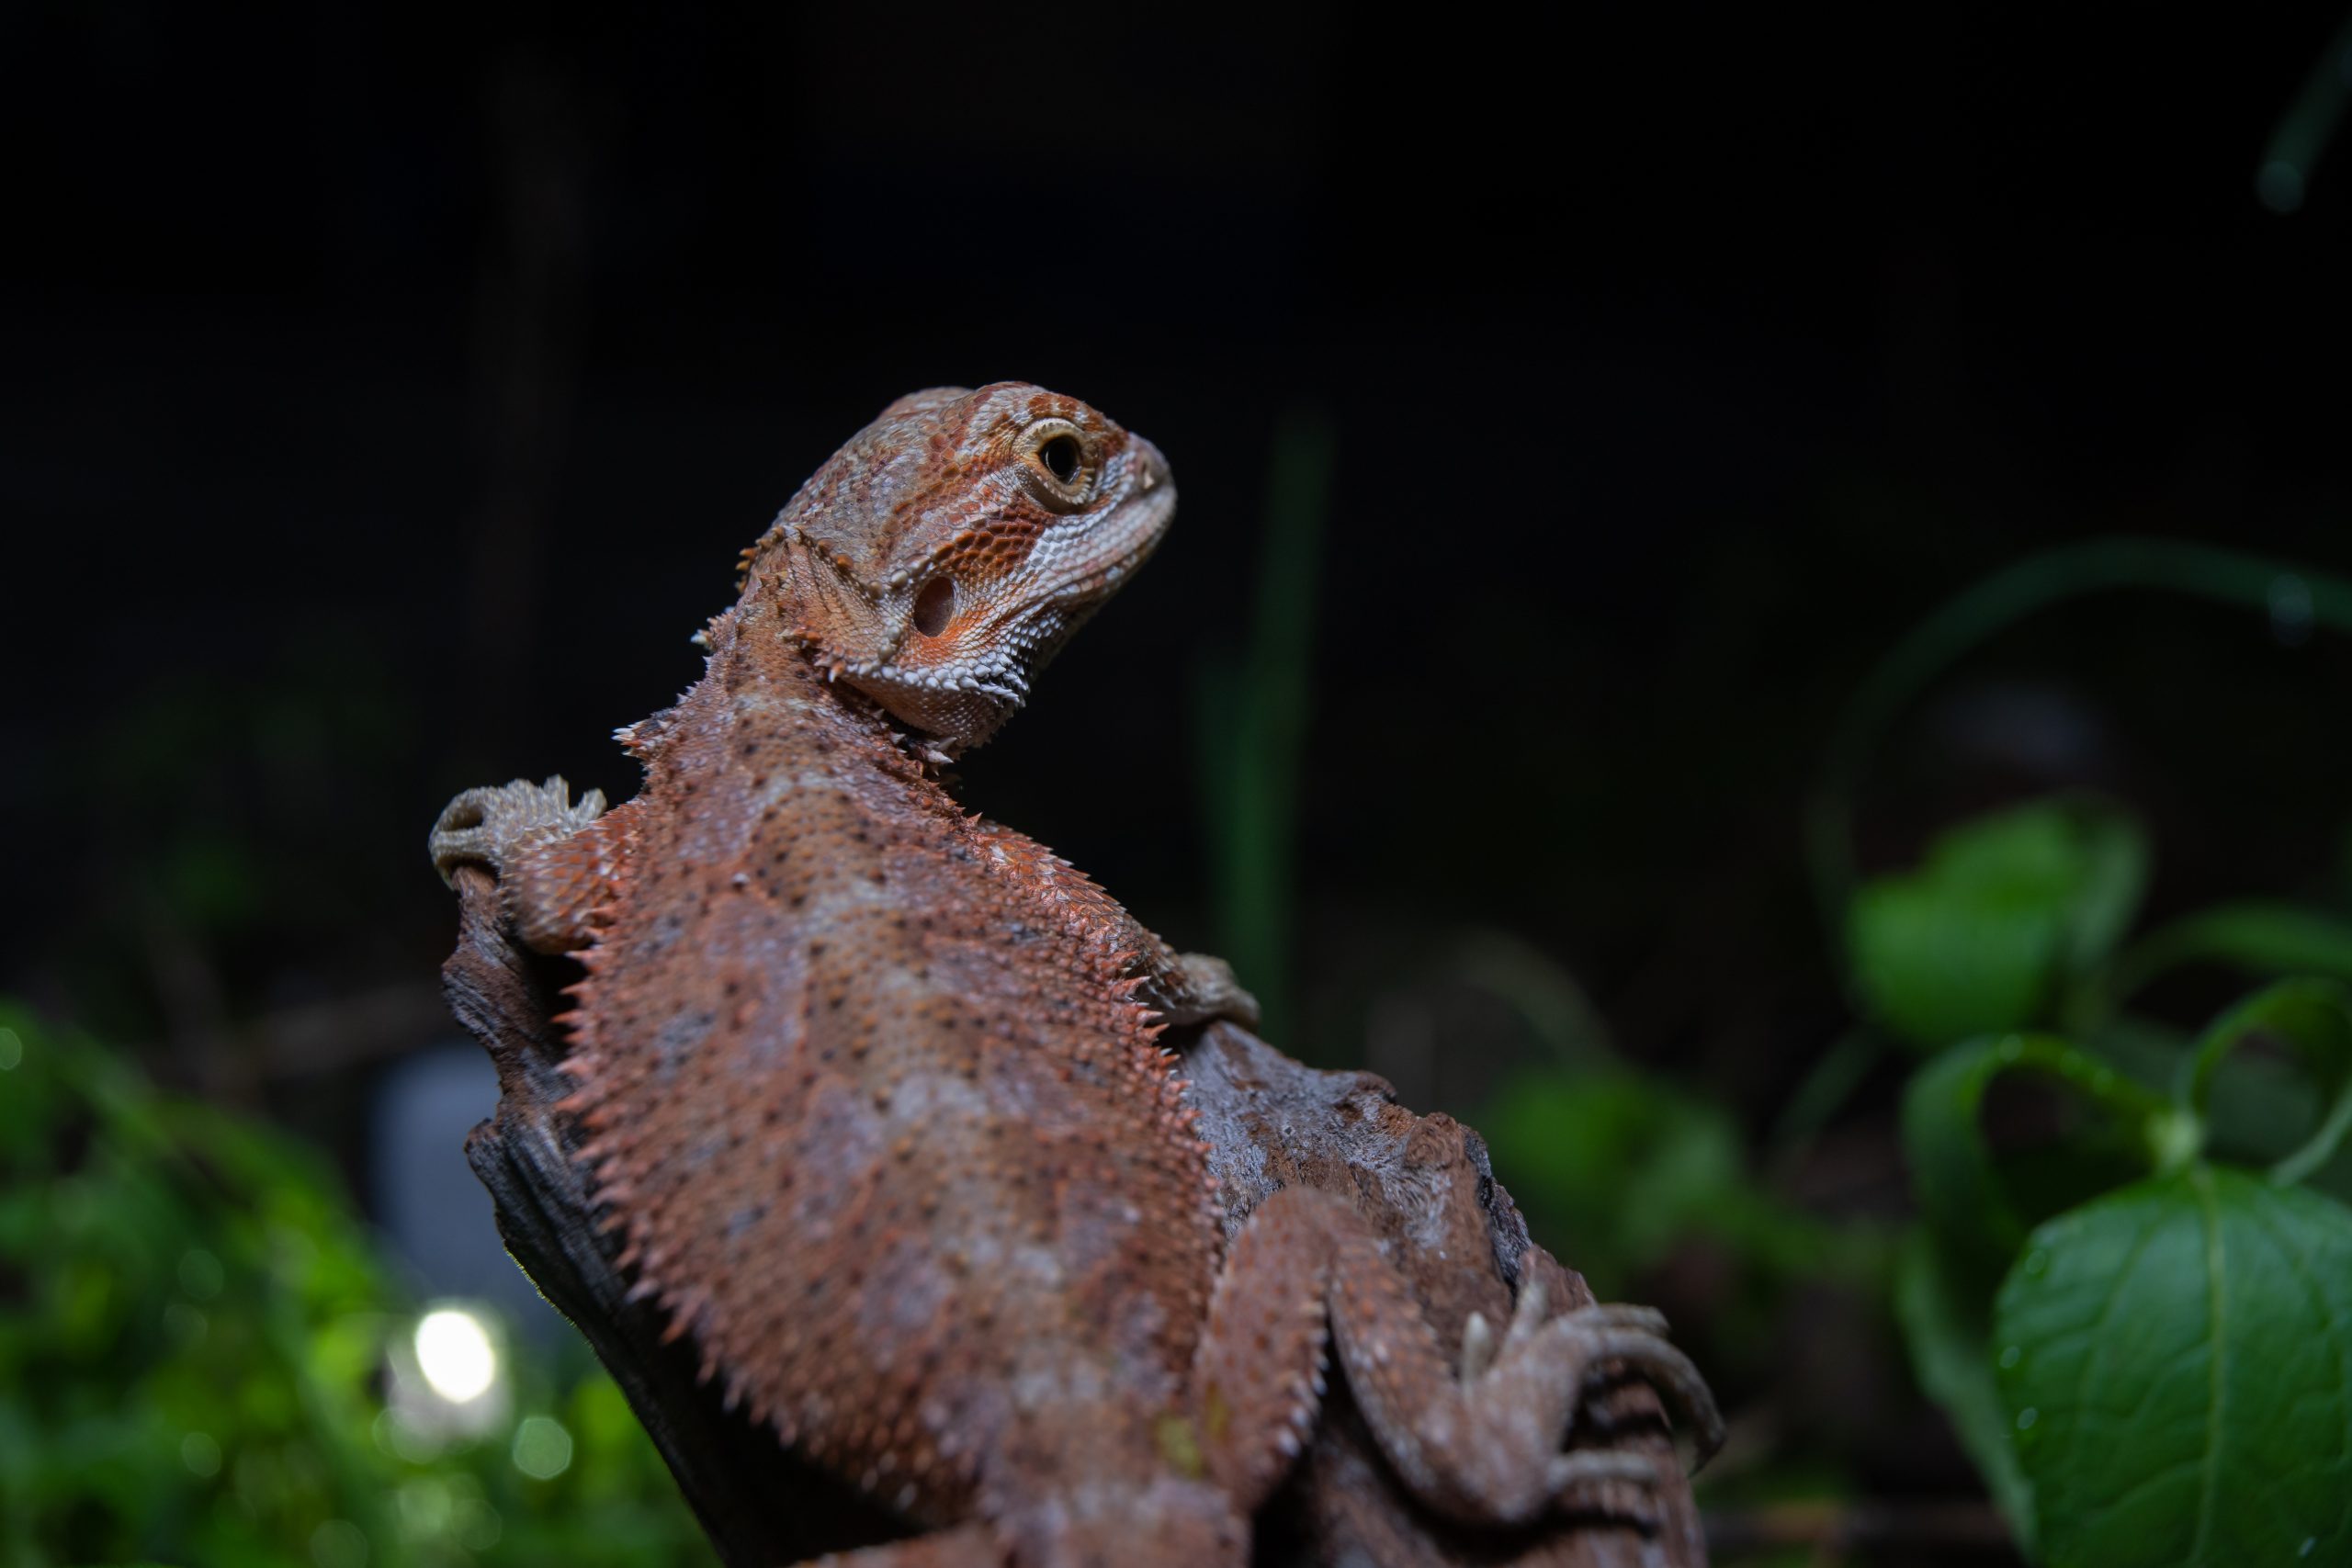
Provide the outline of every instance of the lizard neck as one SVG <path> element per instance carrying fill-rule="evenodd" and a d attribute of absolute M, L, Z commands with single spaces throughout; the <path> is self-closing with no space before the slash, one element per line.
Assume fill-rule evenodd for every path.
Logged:
<path fill-rule="evenodd" d="M 731 757 L 747 760 L 753 753 L 741 744 L 754 737 L 785 747 L 801 766 L 843 774 L 854 772 L 895 782 L 933 804 L 953 806 L 944 787 L 917 754 L 922 738 L 907 740 L 905 728 L 870 697 L 830 675 L 820 654 L 793 630 L 786 616 L 769 604 L 749 600 L 715 618 L 706 635 L 710 650 L 706 675 L 690 698 L 712 704 L 718 727 L 684 726 L 687 733 L 733 732 L 739 743 Z"/>

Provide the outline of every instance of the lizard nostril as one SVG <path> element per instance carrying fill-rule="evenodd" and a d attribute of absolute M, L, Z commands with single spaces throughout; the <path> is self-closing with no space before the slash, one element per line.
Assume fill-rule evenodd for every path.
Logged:
<path fill-rule="evenodd" d="M 953 580 L 942 577 L 930 581 L 919 592 L 912 608 L 912 623 L 915 630 L 924 637 L 936 637 L 946 627 L 955 607 L 956 592 Z"/>

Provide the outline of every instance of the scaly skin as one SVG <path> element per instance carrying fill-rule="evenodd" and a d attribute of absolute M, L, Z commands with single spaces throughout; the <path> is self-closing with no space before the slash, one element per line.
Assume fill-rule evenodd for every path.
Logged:
<path fill-rule="evenodd" d="M 1585 1482 L 1650 1478 L 1640 1460 L 1559 1450 L 1598 1361 L 1627 1362 L 1672 1395 L 1709 1447 L 1718 1431 L 1702 1383 L 1641 1309 L 1601 1307 L 1550 1319 L 1531 1290 L 1501 1343 L 1475 1319 L 1455 1371 L 1363 1221 L 1329 1194 L 1291 1189 L 1263 1201 L 1221 1259 L 1219 1206 L 1163 1029 L 1219 1016 L 1254 1022 L 1254 1006 L 1218 961 L 1173 953 L 1091 883 L 1025 837 L 963 812 L 933 765 L 988 739 L 1025 698 L 1030 675 L 1159 543 L 1175 496 L 1160 454 L 1080 402 L 1006 383 L 904 398 L 820 468 L 750 551 L 740 602 L 709 625 L 707 672 L 671 710 L 621 733 L 648 775 L 639 795 L 609 813 L 594 795 L 573 807 L 560 780 L 468 792 L 451 804 L 433 835 L 435 863 L 492 863 L 518 936 L 543 952 L 574 951 L 588 971 L 568 1021 L 596 1193 L 625 1238 L 624 1261 L 728 1389 L 807 1456 L 885 1500 L 930 1534 L 854 1555 L 872 1567 L 1113 1563 L 1142 1568 L 1246 1562 L 1250 1517 L 1282 1479 L 1317 1406 L 1329 1339 L 1390 1465 L 1423 1502 L 1469 1521 L 1524 1521 Z"/>

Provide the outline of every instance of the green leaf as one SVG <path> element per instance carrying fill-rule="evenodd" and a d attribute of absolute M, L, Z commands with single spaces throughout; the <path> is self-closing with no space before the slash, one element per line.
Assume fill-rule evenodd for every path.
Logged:
<path fill-rule="evenodd" d="M 2016 1434 L 2015 1448 L 2036 1500 L 2038 1537 L 2050 1563 L 2102 1565 L 2342 1562 L 2352 1553 L 2352 1211 L 2305 1190 L 2273 1186 L 2242 1171 L 2202 1166 L 2120 1190 L 2040 1226 L 1996 1300 L 1996 1374 Z"/>
<path fill-rule="evenodd" d="M 2194 1132 L 2159 1099 L 2132 1078 L 2054 1036 L 2012 1034 L 1961 1045 L 1940 1055 L 1912 1077 L 1902 1108 L 1905 1150 L 1922 1213 L 1942 1239 L 1980 1263 L 2004 1264 L 2014 1256 L 2030 1224 L 1994 1162 L 1980 1120 L 1984 1099 L 1996 1077 L 2018 1071 L 2055 1080 L 2077 1091 L 2119 1124 L 2128 1143 L 2149 1165 L 2161 1166 L 2194 1151 Z"/>
<path fill-rule="evenodd" d="M 1337 429 L 1326 413 L 1302 407 L 1287 413 L 1277 429 L 1257 581 L 1258 597 L 1247 661 L 1211 669 L 1195 688 L 1194 724 L 1202 763 L 1200 777 L 1220 951 L 1258 997 L 1267 1034 L 1284 1039 L 1289 1013 L 1284 984 L 1298 899 L 1295 846 L 1307 804 L 1302 793 L 1317 640 L 1313 631 L 1322 539 L 1336 468 Z"/>
<path fill-rule="evenodd" d="M 2020 1028 L 2042 1017 L 2063 981 L 2089 973 L 2107 960 L 2138 909 L 2148 871 L 2145 839 L 2132 819 L 2116 808 L 2083 801 L 2050 801 L 1975 820 L 1941 836 L 1916 873 L 1876 880 L 1862 889 L 1848 912 L 1848 947 L 1862 1005 L 1871 1016 L 1916 1043 L 1938 1046 L 1979 1034 Z"/>
<path fill-rule="evenodd" d="M 2226 1058 L 2245 1040 L 2260 1034 L 2292 1048 L 2319 1089 L 2326 1108 L 2320 1126 L 2309 1140 L 2273 1167 L 2273 1179 L 2283 1183 L 2299 1181 L 2327 1162 L 2352 1125 L 2352 1001 L 2341 987 L 2325 980 L 2294 979 L 2273 985 L 2236 1006 L 2216 1021 L 2199 1043 L 2184 1094 L 2185 1103 L 2200 1120 L 2207 1114 L 2216 1074 Z"/>
<path fill-rule="evenodd" d="M 1920 1387 L 1943 1409 L 2024 1551 L 2032 1551 L 2032 1494 L 2011 1443 L 2012 1423 L 1995 1380 L 1988 1343 L 1988 1305 L 1983 1292 L 1963 1287 L 1925 1226 L 1914 1226 L 1905 1236 L 1894 1267 L 1894 1305 Z"/>
<path fill-rule="evenodd" d="M 2249 901 L 2215 907 L 2180 919 L 2149 935 L 2124 953 L 2116 965 L 2115 991 L 2119 998 L 2134 992 L 2169 969 L 2188 963 L 2214 963 L 2256 975 L 2320 976 L 2352 982 L 2352 923 L 2317 910 L 2288 904 Z"/>

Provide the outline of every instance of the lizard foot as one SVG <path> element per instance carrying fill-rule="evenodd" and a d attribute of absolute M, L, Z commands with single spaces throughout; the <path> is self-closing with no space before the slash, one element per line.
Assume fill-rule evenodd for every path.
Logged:
<path fill-rule="evenodd" d="M 445 884 L 451 882 L 457 865 L 469 863 L 484 864 L 502 875 L 513 857 L 525 847 L 578 831 L 596 819 L 605 808 L 601 790 L 588 790 L 576 806 L 570 801 L 570 785 L 559 774 L 537 785 L 524 780 L 469 790 L 453 798 L 441 813 L 428 840 L 431 857 Z"/>
<path fill-rule="evenodd" d="M 1363 1419 L 1394 1473 L 1422 1504 L 1471 1525 L 1522 1525 L 1562 1505 L 1647 1520 L 1659 1484 L 1658 1456 L 1592 1446 L 1564 1452 L 1580 1417 L 1601 1415 L 1595 1399 L 1626 1372 L 1653 1383 L 1704 1458 L 1720 1447 L 1723 1424 L 1703 1382 L 1689 1359 L 1664 1338 L 1665 1318 L 1643 1306 L 1597 1305 L 1552 1316 L 1544 1278 L 1523 1270 L 1511 1320 L 1502 1334 L 1476 1314 L 1465 1324 L 1457 1359 L 1450 1359 L 1378 1235 L 1344 1201 L 1311 1189 L 1285 1188 L 1264 1199 L 1234 1236 L 1214 1292 L 1192 1379 L 1211 1472 L 1247 1515 L 1264 1503 L 1296 1456 L 1321 1401 L 1327 1332 Z"/>
<path fill-rule="evenodd" d="M 1186 953 L 1177 955 L 1182 990 L 1186 994 L 1193 1017 L 1203 1020 L 1223 1017 L 1254 1032 L 1261 1021 L 1261 1010 L 1255 998 L 1240 985 L 1227 961 L 1204 953 Z"/>
<path fill-rule="evenodd" d="M 1510 1325 L 1499 1347 L 1483 1315 L 1473 1313 L 1464 1331 L 1460 1377 L 1466 1398 L 1476 1399 L 1493 1383 L 1493 1397 L 1507 1403 L 1531 1383 L 1549 1385 L 1568 1396 L 1570 1430 L 1596 1384 L 1615 1366 L 1644 1378 L 1665 1398 L 1695 1446 L 1694 1470 L 1719 1450 L 1724 1440 L 1723 1422 L 1709 1389 L 1689 1359 L 1668 1340 L 1665 1316 L 1650 1307 L 1615 1303 L 1595 1304 L 1552 1317 L 1543 1282 L 1532 1279 L 1522 1286 Z M 1651 1487 L 1658 1479 L 1650 1460 L 1637 1454 L 1589 1450 L 1559 1454 L 1551 1462 L 1546 1477 L 1554 1497 L 1566 1500 L 1598 1483 L 1630 1482 Z"/>

